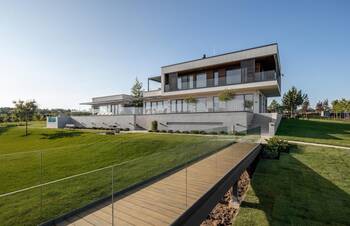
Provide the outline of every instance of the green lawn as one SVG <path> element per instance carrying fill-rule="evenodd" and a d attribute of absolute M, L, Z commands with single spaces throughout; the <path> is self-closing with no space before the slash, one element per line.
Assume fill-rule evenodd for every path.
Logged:
<path fill-rule="evenodd" d="M 285 139 L 299 141 L 318 143 L 325 144 L 337 145 L 346 146 L 350 147 L 350 122 L 348 121 L 322 120 L 285 119 L 283 119 L 281 123 L 277 132 L 277 135 Z"/>
<path fill-rule="evenodd" d="M 226 139 L 216 136 L 200 136 L 165 134 L 121 134 L 116 136 L 110 135 L 101 135 L 91 132 L 56 129 L 48 129 L 42 128 L 43 123 L 33 123 L 29 130 L 30 136 L 24 137 L 24 126 L 2 125 L 0 129 L 0 194 L 9 192 L 46 182 L 120 163 L 123 163 L 113 168 L 114 176 L 114 191 L 118 191 L 138 182 L 159 174 L 178 165 L 207 153 L 217 150 L 231 143 L 233 139 Z M 112 169 L 108 168 L 94 173 L 63 181 L 32 190 L 5 197 L 0 197 L 0 219 L 1 225 L 33 225 L 57 216 L 111 194 L 112 186 Z"/>
<path fill-rule="evenodd" d="M 253 177 L 252 182 L 245 199 L 241 206 L 240 211 L 235 221 L 235 225 L 263 225 L 350 225 L 350 151 L 346 150 L 316 147 L 314 146 L 294 146 L 290 154 L 282 154 L 280 160 L 261 160 L 258 165 Z"/>

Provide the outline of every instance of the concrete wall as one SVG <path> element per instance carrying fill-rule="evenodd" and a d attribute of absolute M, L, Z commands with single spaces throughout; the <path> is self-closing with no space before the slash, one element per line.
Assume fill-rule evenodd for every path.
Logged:
<path fill-rule="evenodd" d="M 175 130 L 186 131 L 194 130 L 215 131 L 224 131 L 231 132 L 235 131 L 240 132 L 247 130 L 250 123 L 253 117 L 253 113 L 247 112 L 209 112 L 207 113 L 186 113 L 139 115 L 127 115 L 105 116 L 85 116 L 59 117 L 57 119 L 58 124 L 51 123 L 47 123 L 47 128 L 64 128 L 66 124 L 73 124 L 77 127 L 86 128 L 111 128 L 111 126 L 116 126 L 120 128 L 128 128 L 131 130 L 140 129 L 150 130 L 152 121 L 158 121 L 158 130 L 170 130 L 177 131 Z"/>
<path fill-rule="evenodd" d="M 71 122 L 71 118 L 67 116 L 60 116 L 58 117 L 47 117 L 47 128 L 64 128 L 66 124 L 72 123 Z"/>
<path fill-rule="evenodd" d="M 92 127 L 101 128 L 109 128 L 112 126 L 116 126 L 119 128 L 129 128 L 130 130 L 134 130 L 135 120 L 135 115 L 117 115 L 115 116 L 72 116 L 71 119 L 72 124 L 73 124 L 78 127 L 87 128 L 94 128 Z"/>
<path fill-rule="evenodd" d="M 152 121 L 156 120 L 158 123 L 158 130 L 170 130 L 177 131 L 175 130 L 186 131 L 194 130 L 217 131 L 223 131 L 232 132 L 234 128 L 236 132 L 237 131 L 246 131 L 248 124 L 248 120 L 251 120 L 253 114 L 248 112 L 237 112 L 215 113 L 206 113 L 188 113 L 165 114 L 143 115 L 138 115 L 136 119 L 136 124 L 146 129 L 150 129 Z"/>

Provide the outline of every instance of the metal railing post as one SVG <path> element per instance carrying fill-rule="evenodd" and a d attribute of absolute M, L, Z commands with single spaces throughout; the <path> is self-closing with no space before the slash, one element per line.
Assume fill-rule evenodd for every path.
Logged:
<path fill-rule="evenodd" d="M 114 166 L 112 166 L 112 226 L 114 226 Z"/>

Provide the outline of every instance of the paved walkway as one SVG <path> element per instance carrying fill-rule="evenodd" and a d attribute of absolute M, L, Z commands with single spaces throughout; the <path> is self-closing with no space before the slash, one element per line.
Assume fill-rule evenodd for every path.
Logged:
<path fill-rule="evenodd" d="M 288 140 L 289 143 L 300 144 L 305 145 L 309 145 L 323 147 L 335 148 L 342 149 L 350 150 L 350 147 L 341 146 L 335 145 L 322 144 L 316 143 L 305 142 L 297 141 Z"/>
<path fill-rule="evenodd" d="M 105 226 L 111 226 L 114 219 L 114 225 L 128 226 L 132 225 L 153 226 L 159 226 L 168 225 L 172 223 L 190 207 L 224 176 L 253 150 L 256 144 L 242 143 L 236 143 L 215 154 L 210 156 L 152 184 L 124 197 L 118 197 L 118 200 L 114 202 L 113 207 L 110 202 L 97 206 L 86 211 L 75 215 L 58 224 L 59 225 L 78 225 L 90 226 L 94 225 Z"/>

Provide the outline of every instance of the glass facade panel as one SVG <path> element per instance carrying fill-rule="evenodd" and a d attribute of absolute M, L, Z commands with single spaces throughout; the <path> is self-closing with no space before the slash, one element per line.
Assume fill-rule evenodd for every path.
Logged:
<path fill-rule="evenodd" d="M 196 79 L 196 87 L 199 88 L 206 87 L 207 85 L 207 77 L 206 73 L 200 73 L 202 74 L 197 74 Z"/>
<path fill-rule="evenodd" d="M 182 104 L 183 100 L 176 100 L 176 112 L 182 112 Z"/>
<path fill-rule="evenodd" d="M 218 86 L 219 84 L 219 72 L 215 71 L 217 72 L 214 72 L 214 86 Z"/>
<path fill-rule="evenodd" d="M 194 81 L 193 83 L 194 79 L 193 81 L 193 75 L 189 75 L 188 78 L 188 85 L 190 89 L 194 88 Z"/>
<path fill-rule="evenodd" d="M 171 100 L 170 103 L 171 111 L 172 113 L 176 113 L 176 100 Z"/>
<path fill-rule="evenodd" d="M 254 107 L 254 96 L 252 94 L 249 94 L 245 95 L 244 106 L 245 104 L 245 110 L 248 111 L 253 111 Z"/>
<path fill-rule="evenodd" d="M 241 69 L 230 69 L 232 70 L 227 70 L 226 73 L 226 84 L 234 84 L 241 83 Z"/>
<path fill-rule="evenodd" d="M 177 80 L 177 89 L 180 90 L 182 89 L 182 81 L 181 77 L 178 77 Z"/>
<path fill-rule="evenodd" d="M 207 99 L 205 98 L 197 98 L 196 109 L 197 112 L 207 112 Z"/>

